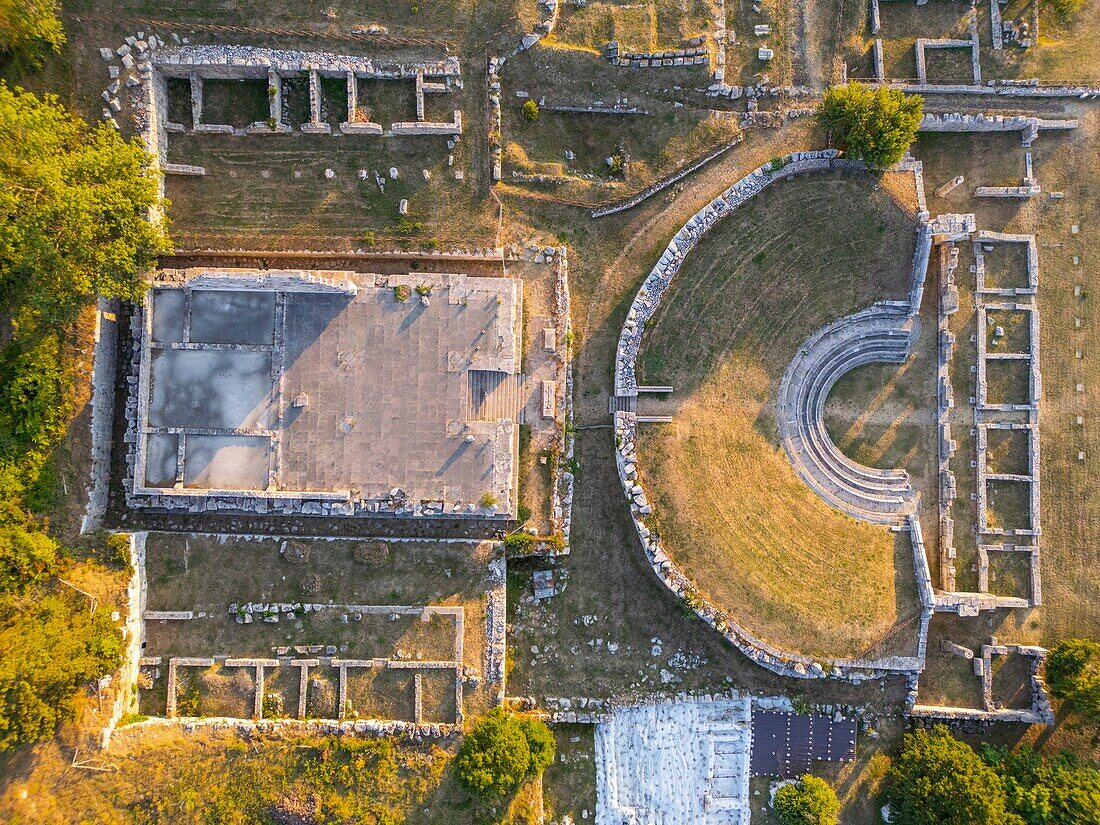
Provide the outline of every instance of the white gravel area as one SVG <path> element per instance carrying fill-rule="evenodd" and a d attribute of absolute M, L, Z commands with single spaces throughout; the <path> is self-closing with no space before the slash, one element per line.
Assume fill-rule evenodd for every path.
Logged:
<path fill-rule="evenodd" d="M 596 728 L 597 792 L 596 825 L 748 825 L 751 740 L 751 698 L 720 701 L 686 701 L 620 709 Z"/>

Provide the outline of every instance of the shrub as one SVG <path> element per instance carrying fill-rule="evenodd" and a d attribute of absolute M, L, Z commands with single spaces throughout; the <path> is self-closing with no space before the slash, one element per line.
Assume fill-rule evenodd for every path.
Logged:
<path fill-rule="evenodd" d="M 0 358 L 0 397 L 3 401 L 0 422 L 23 444 L 31 448 L 46 449 L 61 439 L 64 431 L 69 405 L 65 397 L 66 381 L 61 362 L 61 345 L 59 336 L 51 331 L 40 335 L 31 335 L 28 340 L 17 339 L 5 347 Z"/>
<path fill-rule="evenodd" d="M 430 296 L 432 292 L 432 286 L 425 284 L 419 284 L 415 289 L 417 294 L 422 297 Z"/>
<path fill-rule="evenodd" d="M 353 548 L 353 559 L 357 562 L 372 567 L 382 566 L 389 558 L 389 547 L 385 542 L 377 541 L 371 541 L 358 544 Z"/>
<path fill-rule="evenodd" d="M 1046 757 L 1026 747 L 1014 752 L 1002 747 L 982 746 L 979 751 L 982 758 L 1002 776 L 1010 810 L 1021 816 L 1028 825 L 1075 825 L 1086 822 L 1100 822 L 1100 771 L 1094 766 L 1083 763 L 1072 754 L 1066 753 Z"/>
<path fill-rule="evenodd" d="M 1082 639 L 1069 639 L 1061 642 L 1050 652 L 1045 665 L 1045 675 L 1052 694 L 1061 699 L 1071 702 L 1074 710 L 1086 721 L 1092 723 L 1100 723 L 1100 642 Z"/>
<path fill-rule="evenodd" d="M 537 776 L 554 760 L 554 737 L 545 724 L 532 718 L 512 716 L 500 708 L 496 708 L 484 717 L 464 738 L 455 761 L 456 776 L 474 793 L 486 801 L 499 800 L 513 791 L 526 776 Z"/>
<path fill-rule="evenodd" d="M 0 724 L 0 751 L 53 736 L 59 723 L 73 720 L 76 710 L 74 693 L 79 687 L 116 669 L 122 661 L 122 636 L 111 619 L 109 607 L 100 607 L 89 613 L 87 600 L 76 596 L 46 595 L 17 615 L 11 623 L 0 628 Z"/>
<path fill-rule="evenodd" d="M 528 744 L 532 756 L 528 770 L 529 775 L 536 776 L 540 774 L 554 762 L 556 748 L 553 734 L 545 723 L 532 717 L 521 716 L 518 721 Z"/>
<path fill-rule="evenodd" d="M 19 594 L 24 592 L 30 587 L 52 576 L 56 570 L 60 549 L 55 541 L 45 533 L 28 530 L 17 524 L 0 529 L 0 594 L 14 593 Z"/>
<path fill-rule="evenodd" d="M 536 541 L 535 537 L 523 531 L 517 531 L 506 535 L 504 540 L 505 548 L 507 553 L 518 555 L 524 555 L 531 552 L 535 549 Z"/>
<path fill-rule="evenodd" d="M 116 569 L 124 571 L 129 575 L 132 571 L 132 563 L 130 543 L 130 539 L 127 534 L 113 533 L 107 535 L 106 542 L 107 552 L 105 561 Z"/>
<path fill-rule="evenodd" d="M 1005 789 L 998 774 L 978 756 L 970 746 L 953 738 L 945 726 L 939 724 L 930 730 L 920 730 L 904 735 L 901 752 L 888 774 L 887 798 L 892 810 L 891 825 L 1021 825 L 1022 820 L 1008 810 Z"/>
<path fill-rule="evenodd" d="M 372 230 L 368 230 L 363 237 L 363 243 L 368 247 L 372 247 L 376 245 L 377 241 L 376 233 Z"/>
<path fill-rule="evenodd" d="M 301 591 L 303 596 L 313 596 L 320 592 L 322 585 L 321 577 L 317 572 L 312 572 L 305 575 L 301 584 Z"/>
<path fill-rule="evenodd" d="M 533 514 L 531 508 L 525 505 L 521 504 L 517 508 L 517 522 L 521 525 L 530 520 Z"/>
<path fill-rule="evenodd" d="M 530 747 L 522 729 L 515 718 L 498 708 L 492 711 L 473 728 L 464 738 L 455 761 L 455 769 L 460 780 L 475 794 L 489 800 L 502 798 L 517 787 L 520 782 L 527 774 L 531 759 Z"/>
<path fill-rule="evenodd" d="M 538 120 L 540 113 L 539 106 L 534 100 L 528 99 L 524 104 L 522 108 L 523 116 L 527 121 L 532 123 Z"/>
<path fill-rule="evenodd" d="M 784 825 L 838 825 L 839 801 L 833 788 L 821 778 L 806 773 L 798 782 L 782 786 L 775 794 L 774 805 L 777 816 Z"/>
<path fill-rule="evenodd" d="M 284 702 L 281 694 L 273 692 L 265 692 L 262 704 L 262 717 L 266 719 L 271 718 L 280 718 L 283 714 Z"/>
<path fill-rule="evenodd" d="M 0 53 L 8 53 L 24 59 L 28 65 L 38 64 L 38 52 L 44 49 L 59 52 L 66 39 L 64 29 L 58 17 L 59 0 L 10 0 L 0 4 Z"/>
<path fill-rule="evenodd" d="M 487 509 L 495 507 L 498 503 L 498 497 L 490 491 L 486 491 L 479 500 L 480 506 Z"/>
<path fill-rule="evenodd" d="M 885 168 L 899 161 L 914 141 L 923 116 L 923 99 L 916 95 L 907 95 L 899 90 L 883 88 L 872 89 L 864 84 L 851 83 L 827 89 L 817 112 L 817 122 L 830 131 L 847 154 L 863 161 L 873 168 Z"/>

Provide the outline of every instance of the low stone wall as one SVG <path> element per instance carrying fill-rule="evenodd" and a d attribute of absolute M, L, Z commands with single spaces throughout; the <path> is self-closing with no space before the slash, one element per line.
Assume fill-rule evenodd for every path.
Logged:
<path fill-rule="evenodd" d="M 1029 147 L 1041 130 L 1069 130 L 1078 128 L 1078 121 L 1074 119 L 1048 119 L 1019 115 L 997 115 L 954 113 L 939 114 L 925 114 L 918 130 L 926 132 L 994 132 L 1021 131 L 1023 135 L 1023 146 Z"/>
<path fill-rule="evenodd" d="M 672 175 L 651 184 L 626 200 L 596 208 L 591 213 L 591 217 L 596 218 L 624 211 L 634 207 L 650 197 L 676 183 L 722 155 L 743 141 L 743 136 L 739 135 L 734 141 L 722 145 L 708 152 L 702 157 L 679 170 Z"/>
<path fill-rule="evenodd" d="M 101 748 L 106 749 L 119 723 L 127 711 L 137 706 L 136 686 L 144 640 L 143 621 L 142 617 L 145 610 L 146 600 L 145 551 L 147 533 L 141 532 L 128 535 L 132 571 L 127 587 L 127 611 L 123 632 L 125 647 L 123 662 L 115 677 L 118 681 L 117 691 L 111 714 L 107 724 L 101 733 Z"/>
<path fill-rule="evenodd" d="M 425 121 L 397 122 L 391 124 L 389 131 L 394 135 L 452 135 L 461 134 L 463 130 L 461 110 L 454 110 L 452 122 L 429 122 Z"/>
<path fill-rule="evenodd" d="M 684 258 L 708 229 L 751 197 L 775 181 L 798 173 L 835 168 L 864 169 L 858 162 L 841 159 L 837 150 L 828 149 L 795 153 L 784 158 L 778 167 L 766 163 L 735 183 L 692 217 L 676 234 L 639 290 L 631 306 L 619 340 L 615 371 L 615 396 L 637 395 L 635 366 L 643 328 L 652 316 L 661 297 L 682 265 Z"/>
<path fill-rule="evenodd" d="M 503 556 L 489 562 L 489 569 L 486 610 L 486 640 L 484 669 L 486 681 L 495 687 L 494 699 L 497 704 L 503 703 L 506 690 L 506 627 L 507 619 L 506 596 L 506 561 Z"/>
<path fill-rule="evenodd" d="M 113 441 L 113 415 L 116 398 L 115 386 L 117 371 L 118 325 L 117 320 L 120 304 L 117 299 L 100 298 L 97 305 L 91 380 L 92 390 L 90 485 L 85 513 L 81 523 L 81 532 L 86 533 L 100 528 L 107 507 L 110 477 L 111 452 Z"/>
<path fill-rule="evenodd" d="M 204 167 L 195 165 L 174 163 L 163 164 L 162 168 L 165 175 L 196 176 L 205 176 L 207 173 Z"/>
<path fill-rule="evenodd" d="M 616 412 L 613 417 L 616 442 L 616 462 L 622 486 L 629 502 L 635 529 L 650 566 L 669 590 L 700 618 L 756 663 L 780 675 L 798 678 L 836 678 L 854 682 L 895 674 L 914 675 L 922 669 L 923 661 L 917 657 L 890 657 L 874 660 L 817 658 L 779 649 L 752 634 L 735 621 L 729 613 L 712 604 L 700 595 L 688 577 L 677 567 L 664 550 L 657 536 L 645 523 L 644 518 L 652 509 L 638 480 L 636 445 L 637 416 L 630 412 Z M 908 526 L 914 545 L 915 558 L 923 558 L 924 550 L 918 523 L 912 518 Z"/>
<path fill-rule="evenodd" d="M 1047 687 L 1040 673 L 1049 651 L 1041 647 L 1025 645 L 998 645 L 996 638 L 991 638 L 990 643 L 981 645 L 981 656 L 974 659 L 972 650 L 947 642 L 953 648 L 950 652 L 960 655 L 970 654 L 975 674 L 982 681 L 983 709 L 939 706 L 916 705 L 908 713 L 917 721 L 938 721 L 1007 722 L 1052 725 L 1055 719 Z M 992 687 L 993 676 L 992 662 L 993 656 L 1022 655 L 1030 658 L 1030 707 L 1025 709 L 1002 708 L 993 700 Z"/>
<path fill-rule="evenodd" d="M 569 285 L 569 270 L 566 246 L 558 247 L 557 271 L 555 281 L 555 327 L 559 332 L 557 344 L 563 376 L 561 380 L 565 388 L 558 400 L 557 418 L 562 421 L 561 458 L 555 464 L 552 475 L 550 517 L 552 532 L 560 533 L 564 545 L 561 554 L 569 554 L 574 487 L 574 475 L 563 466 L 574 457 L 574 436 L 572 431 L 573 413 L 573 370 L 572 366 L 573 350 L 571 316 L 571 295 Z"/>
<path fill-rule="evenodd" d="M 710 61 L 709 50 L 706 45 L 707 38 L 705 34 L 688 41 L 687 48 L 650 52 L 622 52 L 617 41 L 610 42 L 606 48 L 606 57 L 614 66 L 637 68 L 678 67 L 697 65 L 709 65 Z"/>
<path fill-rule="evenodd" d="M 297 736 L 393 736 L 407 738 L 415 741 L 452 739 L 461 733 L 461 726 L 447 723 L 419 723 L 404 721 L 360 720 L 353 721 L 280 719 L 276 720 L 250 720 L 231 718 L 151 718 L 123 728 L 124 733 L 137 735 L 168 727 L 188 733 L 203 733 L 209 731 L 231 731 L 248 740 L 256 735 L 275 736 L 286 734 Z"/>
<path fill-rule="evenodd" d="M 281 73 L 301 73 L 315 71 L 325 76 L 346 76 L 349 72 L 363 78 L 398 79 L 404 78 L 413 79 L 419 71 L 428 77 L 456 78 L 461 76 L 459 57 L 452 55 L 441 60 L 408 62 L 382 60 L 364 56 L 311 51 L 286 50 L 236 45 L 187 45 L 153 50 L 153 62 L 168 76 L 188 76 L 193 72 L 207 78 L 234 79 L 245 77 L 267 78 L 269 68 Z"/>
<path fill-rule="evenodd" d="M 873 84 L 899 89 L 908 93 L 941 95 L 948 94 L 981 95 L 1016 97 L 1029 97 L 1074 98 L 1089 99 L 1100 97 L 1100 87 L 1085 84 L 1075 85 L 1041 85 L 1038 80 L 1030 84 L 1019 81 L 1000 80 L 988 81 L 986 85 L 976 84 L 934 84 L 895 79 Z"/>

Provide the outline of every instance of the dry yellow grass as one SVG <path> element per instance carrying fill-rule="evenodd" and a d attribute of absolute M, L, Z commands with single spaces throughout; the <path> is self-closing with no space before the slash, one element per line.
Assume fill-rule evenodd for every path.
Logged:
<path fill-rule="evenodd" d="M 759 366 L 742 362 L 725 365 L 678 410 L 675 424 L 667 429 L 644 429 L 641 448 L 649 485 L 657 494 L 662 531 L 680 563 L 711 598 L 733 611 L 743 624 L 781 646 L 810 653 L 839 656 L 856 655 L 887 633 L 900 616 L 909 588 L 896 586 L 895 555 L 904 563 L 907 544 L 886 529 L 859 522 L 829 507 L 799 480 L 782 448 L 753 426 L 770 403 L 769 378 Z M 838 602 L 837 593 L 853 595 Z"/>
<path fill-rule="evenodd" d="M 688 259 L 642 346 L 643 383 L 672 384 L 676 390 L 668 401 L 642 400 L 642 410 L 674 414 L 672 426 L 642 426 L 639 450 L 646 485 L 655 502 L 660 531 L 672 556 L 710 599 L 730 611 L 748 629 L 777 645 L 813 655 L 854 656 L 870 652 L 910 652 L 913 632 L 903 631 L 881 644 L 918 612 L 908 542 L 884 528 L 861 523 L 828 507 L 797 478 L 778 440 L 773 418 L 774 397 L 781 374 L 804 338 L 827 322 L 881 299 L 902 297 L 907 289 L 914 237 L 912 220 L 896 205 L 889 190 L 870 177 L 816 175 L 777 185 L 719 224 Z"/>

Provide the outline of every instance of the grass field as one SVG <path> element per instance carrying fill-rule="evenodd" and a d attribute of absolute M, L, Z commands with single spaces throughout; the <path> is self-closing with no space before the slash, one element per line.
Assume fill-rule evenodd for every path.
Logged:
<path fill-rule="evenodd" d="M 443 661 L 454 660 L 457 624 L 453 615 L 355 614 L 344 620 L 345 611 L 299 612 L 294 619 L 239 625 L 229 610 L 230 604 L 311 602 L 340 605 L 460 606 L 464 608 L 463 661 L 480 670 L 485 648 L 484 611 L 486 565 L 492 553 L 491 545 L 420 542 L 367 542 L 243 539 L 186 534 L 151 534 L 146 545 L 147 610 L 192 610 L 197 617 L 189 621 L 146 621 L 145 656 L 186 656 L 273 657 L 273 646 L 330 645 L 347 659 L 391 658 Z M 205 671 L 188 668 L 182 674 L 180 696 L 194 690 L 200 715 L 251 715 L 252 670 L 217 666 Z M 356 715 L 380 718 L 404 718 L 412 713 L 411 671 L 354 671 L 348 696 Z M 454 671 L 425 676 L 425 712 L 428 719 L 454 719 Z M 164 714 L 166 666 L 161 668 L 160 678 L 141 694 L 143 711 L 151 715 Z M 489 705 L 483 691 L 466 691 L 470 713 Z M 297 670 L 292 671 L 286 705 L 293 714 L 297 706 Z M 335 671 L 321 667 L 313 676 L 335 682 Z M 450 693 L 439 691 L 435 676 L 449 676 Z M 294 553 L 305 553 L 306 561 L 287 561 Z M 354 551 L 369 546 L 369 553 L 356 560 Z M 315 593 L 306 587 L 315 576 L 319 585 Z"/>
<path fill-rule="evenodd" d="M 916 610 L 907 539 L 836 513 L 802 485 L 778 443 L 772 409 L 777 383 L 800 342 L 824 323 L 884 298 L 898 298 L 907 292 L 915 224 L 872 178 L 817 175 L 779 184 L 721 222 L 690 255 L 642 343 L 640 383 L 674 385 L 675 391 L 667 402 L 641 401 L 640 411 L 674 414 L 673 425 L 641 429 L 639 452 L 647 489 L 655 500 L 658 527 L 671 554 L 706 595 L 730 611 L 750 630 L 777 644 L 811 654 L 853 656 L 875 646 Z"/>
<path fill-rule="evenodd" d="M 718 11 L 714 4 L 705 0 L 694 0 L 688 3 L 678 3 L 673 0 L 649 0 L 649 2 L 592 2 L 580 7 L 564 3 L 552 39 L 567 45 L 601 51 L 609 41 L 617 40 L 624 51 L 650 51 L 681 48 L 683 40 L 705 33 L 713 33 Z"/>

